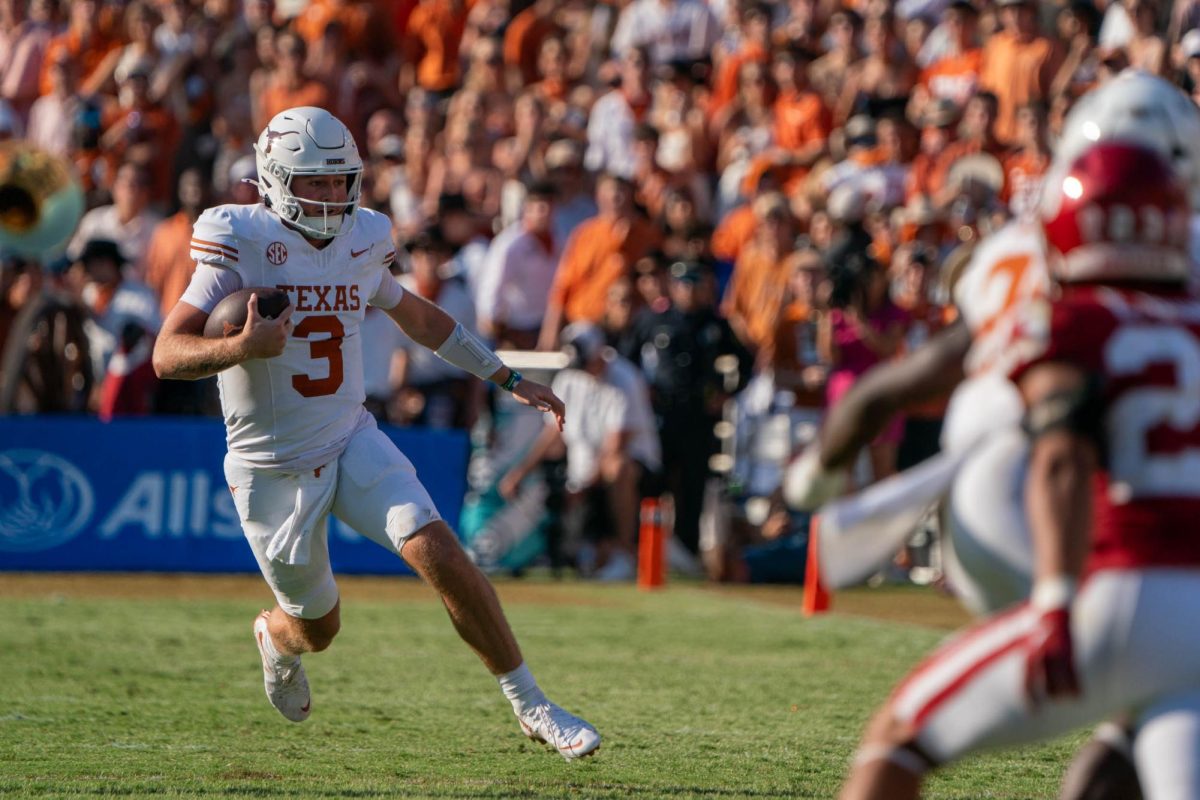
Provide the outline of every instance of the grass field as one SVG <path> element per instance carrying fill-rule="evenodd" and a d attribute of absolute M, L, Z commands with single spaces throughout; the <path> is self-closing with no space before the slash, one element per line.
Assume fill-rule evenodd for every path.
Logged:
<path fill-rule="evenodd" d="M 683 585 L 649 596 L 632 588 L 528 581 L 502 583 L 499 588 L 531 666 L 550 696 L 594 722 L 606 739 L 597 757 L 573 764 L 524 739 L 494 681 L 456 638 L 437 600 L 415 581 L 343 580 L 343 633 L 329 652 L 305 659 L 314 694 L 312 717 L 300 726 L 286 722 L 266 701 L 249 624 L 268 596 L 255 578 L 44 577 L 0 575 L 0 796 L 435 798 L 828 798 L 833 797 L 865 720 L 893 683 L 961 617 L 947 602 L 925 592 L 880 590 L 839 600 L 851 610 L 877 610 L 888 620 L 838 614 L 807 621 L 798 614 L 795 591 L 731 592 Z M 929 798 L 1052 798 L 1076 737 L 1066 742 L 973 760 L 931 780 Z M 891 618 L 908 612 L 934 621 L 941 627 L 908 624 Z"/>

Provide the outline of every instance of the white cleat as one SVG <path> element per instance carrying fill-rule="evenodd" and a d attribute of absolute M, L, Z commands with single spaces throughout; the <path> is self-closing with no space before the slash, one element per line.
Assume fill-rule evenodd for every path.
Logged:
<path fill-rule="evenodd" d="M 270 702 L 281 714 L 291 721 L 299 723 L 307 719 L 311 708 L 311 696 L 304 670 L 299 657 L 294 657 L 294 660 L 276 660 L 269 656 L 264 645 L 264 637 L 268 636 L 268 611 L 263 611 L 255 620 L 253 628 L 263 665 L 265 691 Z"/>
<path fill-rule="evenodd" d="M 568 761 L 589 756 L 598 751 L 601 743 L 601 737 L 594 727 L 582 719 L 566 711 L 554 703 L 548 701 L 541 703 L 518 717 L 523 732 L 529 739 L 551 745 Z"/>

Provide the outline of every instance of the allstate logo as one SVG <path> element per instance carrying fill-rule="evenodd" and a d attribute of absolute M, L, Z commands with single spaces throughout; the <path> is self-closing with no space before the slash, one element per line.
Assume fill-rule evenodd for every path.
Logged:
<path fill-rule="evenodd" d="M 48 549 L 71 539 L 89 522 L 94 509 L 94 494 L 88 479 L 76 466 L 56 455 L 38 450 L 10 450 L 0 452 L 0 550 L 20 552 Z"/>

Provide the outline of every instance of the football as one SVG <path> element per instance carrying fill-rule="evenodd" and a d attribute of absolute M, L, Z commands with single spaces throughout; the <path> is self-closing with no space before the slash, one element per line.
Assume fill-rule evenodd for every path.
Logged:
<path fill-rule="evenodd" d="M 250 287 L 231 293 L 219 301 L 207 319 L 204 330 L 204 336 L 208 338 L 222 338 L 240 333 L 246 321 L 248 304 L 251 294 L 256 294 L 259 313 L 266 318 L 273 319 L 283 312 L 291 303 L 286 292 L 273 287 Z"/>

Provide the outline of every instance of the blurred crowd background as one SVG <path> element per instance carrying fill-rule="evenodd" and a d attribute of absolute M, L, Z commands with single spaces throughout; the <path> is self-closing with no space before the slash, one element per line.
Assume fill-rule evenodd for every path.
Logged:
<path fill-rule="evenodd" d="M 39 261 L 0 251 L 0 410 L 5 413 L 218 414 L 214 382 L 158 382 L 147 362 L 155 331 L 190 281 L 190 224 L 210 204 L 258 202 L 252 142 L 274 113 L 299 104 L 327 107 L 353 130 L 366 164 L 362 204 L 390 215 L 400 253 L 396 278 L 505 350 L 565 351 L 566 370 L 546 373 L 569 404 L 563 436 L 408 341 L 380 312 L 368 313 L 365 336 L 368 406 L 384 422 L 470 429 L 476 452 L 463 533 L 481 564 L 515 571 L 543 559 L 609 580 L 632 576 L 640 501 L 650 497 L 671 531 L 671 565 L 720 580 L 800 580 L 807 523 L 777 502 L 779 468 L 863 371 L 918 345 L 954 318 L 948 288 L 976 242 L 1013 216 L 1029 213 L 1064 115 L 1077 97 L 1128 66 L 1162 75 L 1200 97 L 1200 0 L 1028 2 L 1021 0 L 534 0 L 0 0 L 0 139 L 25 140 L 74 164 L 89 207 L 63 256 Z M 933 405 L 900 421 L 873 443 L 856 473 L 859 487 L 935 452 L 943 409 Z"/>

